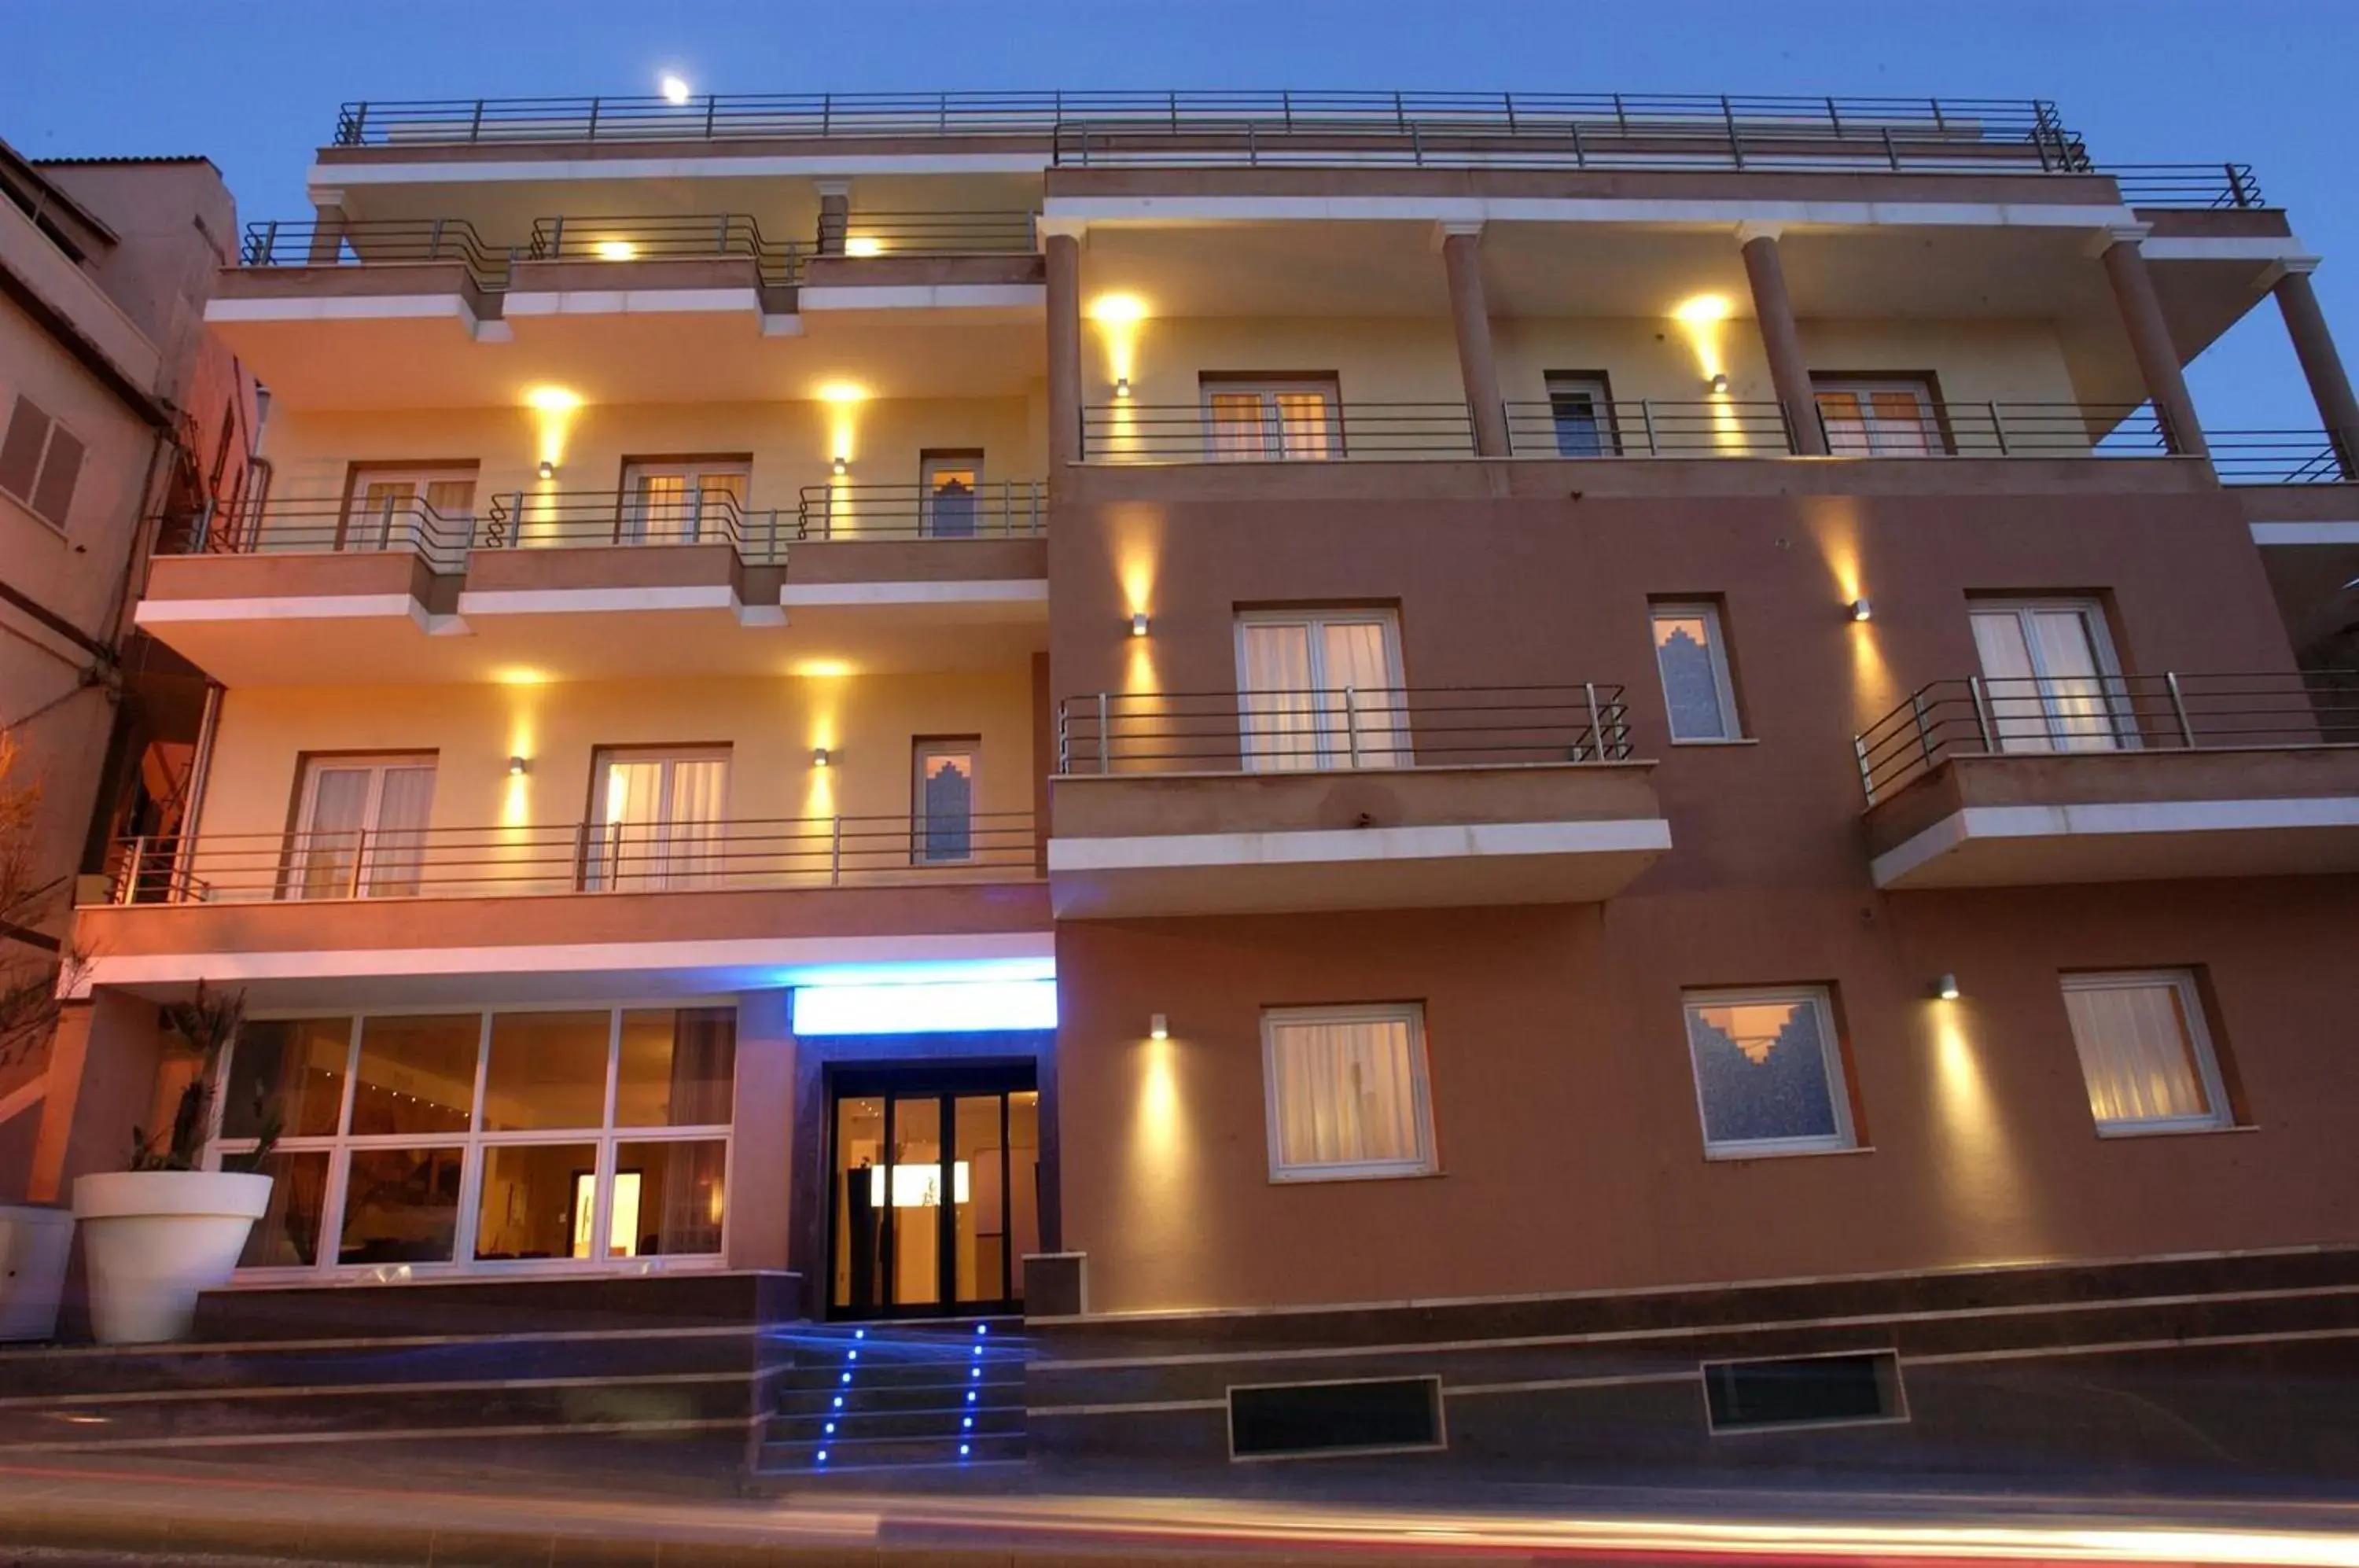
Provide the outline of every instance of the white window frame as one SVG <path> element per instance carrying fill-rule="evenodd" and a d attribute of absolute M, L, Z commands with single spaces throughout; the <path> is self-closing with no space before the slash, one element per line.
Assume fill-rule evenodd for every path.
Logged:
<path fill-rule="evenodd" d="M 2066 974 L 2060 977 L 2060 992 L 2167 988 L 2173 992 L 2179 1016 L 2186 1030 L 2186 1044 L 2209 1110 L 2201 1116 L 2110 1121 L 2093 1120 L 2097 1135 L 2104 1139 L 2228 1130 L 2237 1126 L 2192 970 L 2161 969 L 2158 970 Z M 2087 1072 L 2067 1007 L 2067 1020 L 2086 1102 Z"/>
<path fill-rule="evenodd" d="M 1609 378 L 1603 372 L 1544 372 L 1544 387 L 1548 407 L 1550 444 L 1554 456 L 1573 460 L 1622 456 L 1623 449 Z M 1590 397 L 1599 446 L 1595 452 L 1564 452 L 1556 399 L 1560 396 Z"/>
<path fill-rule="evenodd" d="M 1264 1007 L 1261 1019 L 1262 1049 L 1269 1180 L 1274 1183 L 1413 1178 L 1438 1174 L 1440 1164 L 1433 1115 L 1423 1004 L 1406 1003 L 1345 1006 Z M 1277 1070 L 1277 1031 L 1285 1026 L 1364 1023 L 1407 1023 L 1409 1047 L 1412 1107 L 1419 1144 L 1417 1156 L 1406 1160 L 1293 1165 L 1284 1160 L 1282 1118 Z"/>
<path fill-rule="evenodd" d="M 2018 755 L 2062 755 L 2102 748 L 2075 747 L 2066 743 L 2074 735 L 2056 706 L 2050 682 L 2074 678 L 2051 676 L 2044 666 L 2038 639 L 2034 633 L 2032 616 L 2039 613 L 2072 613 L 2080 618 L 2090 647 L 2114 750 L 2138 750 L 2141 744 L 2103 604 L 2096 599 L 2078 596 L 1974 596 L 1968 601 L 1970 638 L 1975 615 L 2006 614 L 2016 616 L 2033 671 L 2048 746 L 2043 751 L 2022 750 Z M 1975 665 L 1984 682 L 1985 696 L 1991 706 L 1993 732 L 2002 755 L 2006 752 L 2005 726 L 1998 714 L 1998 700 L 2011 693 L 1993 691 L 1986 683 L 1994 679 L 1982 670 L 1978 647 Z"/>
<path fill-rule="evenodd" d="M 739 1084 L 732 1078 L 731 1123 L 679 1126 L 616 1127 L 622 1020 L 625 1012 L 734 1008 L 734 996 L 534 1003 L 475 1009 L 459 1006 L 356 1010 L 352 1017 L 335 1134 L 280 1138 L 273 1154 L 323 1153 L 328 1160 L 313 1264 L 239 1268 L 232 1284 L 278 1285 L 327 1279 L 364 1279 L 382 1270 L 400 1270 L 400 1279 L 716 1271 L 726 1269 L 736 1208 L 734 1127 Z M 485 1132 L 484 1113 L 494 1020 L 503 1013 L 595 1012 L 609 1013 L 606 1075 L 602 1127 Z M 462 1015 L 480 1012 L 469 1129 L 462 1133 L 354 1135 L 347 1131 L 356 1094 L 364 1027 L 369 1019 Z M 592 1145 L 598 1198 L 588 1258 L 477 1260 L 482 1185 L 490 1147 Z M 461 1180 L 451 1259 L 442 1262 L 345 1263 L 339 1261 L 352 1153 L 374 1150 L 453 1149 L 461 1151 Z M 718 1251 L 609 1258 L 614 1180 L 622 1143 L 722 1142 L 723 1212 Z M 222 1138 L 222 1095 L 217 1093 L 204 1169 L 220 1170 L 223 1157 L 252 1153 L 255 1139 Z M 325 1009 L 257 1011 L 255 1022 L 337 1016 Z M 225 1086 L 230 1062 L 224 1056 L 216 1086 Z"/>
<path fill-rule="evenodd" d="M 385 786 L 386 774 L 393 769 L 424 769 L 436 776 L 429 793 L 429 826 L 419 830 L 421 836 L 430 832 L 434 787 L 439 789 L 439 752 L 427 751 L 412 753 L 376 753 L 357 755 L 315 754 L 303 757 L 295 833 L 287 860 L 283 897 L 291 901 L 319 901 L 349 897 L 349 888 L 312 899 L 306 892 L 306 870 L 313 847 L 318 791 L 322 772 L 367 770 L 371 774 L 363 805 L 356 880 L 362 897 L 372 897 Z M 419 843 L 412 864 L 421 877 L 427 844 Z"/>
<path fill-rule="evenodd" d="M 1667 727 L 1672 745 L 1726 745 L 1745 739 L 1727 656 L 1724 629 L 1718 604 L 1709 601 L 1658 602 L 1649 604 L 1649 636 L 1664 700 Z M 1723 734 L 1712 736 L 1684 736 L 1678 733 L 1676 712 L 1661 657 L 1662 645 L 1656 629 L 1664 618 L 1700 619 L 1706 623 L 1709 637 L 1709 652 Z"/>
<path fill-rule="evenodd" d="M 1332 375 L 1265 378 L 1220 373 L 1200 376 L 1200 408 L 1205 431 L 1206 460 L 1215 462 L 1311 462 L 1338 460 L 1345 455 L 1339 377 Z M 1213 406 L 1215 397 L 1256 396 L 1260 405 L 1260 438 L 1258 450 L 1251 453 L 1223 452 Z M 1323 400 L 1326 451 L 1317 454 L 1288 451 L 1285 430 L 1286 420 L 1278 401 L 1281 396 L 1315 394 Z"/>
<path fill-rule="evenodd" d="M 6 423 L 0 425 L 0 443 L 14 432 L 16 421 L 28 413 L 45 421 L 39 452 L 36 454 L 30 488 L 23 494 L 0 487 L 0 491 L 19 503 L 27 514 L 61 536 L 68 532 L 73 503 L 80 491 L 80 479 L 91 462 L 90 443 L 64 421 L 21 392 L 15 394 Z M 60 431 L 79 448 L 72 482 L 68 485 L 62 512 L 55 517 L 40 509 L 35 501 L 42 489 Z"/>
<path fill-rule="evenodd" d="M 1238 691 L 1242 766 L 1245 771 L 1259 772 L 1352 770 L 1354 767 L 1347 716 L 1328 707 L 1330 692 L 1340 708 L 1344 688 L 1327 685 L 1323 629 L 1331 625 L 1375 624 L 1381 628 L 1386 659 L 1386 689 L 1379 704 L 1360 703 L 1355 711 L 1363 717 L 1382 711 L 1386 716 L 1386 751 L 1396 759 L 1392 766 L 1411 767 L 1414 755 L 1408 712 L 1398 615 L 1391 608 L 1316 610 L 1269 609 L 1235 612 L 1233 639 Z M 1313 736 L 1317 747 L 1309 765 L 1302 768 L 1255 768 L 1255 715 L 1248 696 L 1257 689 L 1248 685 L 1247 626 L 1281 625 L 1307 626 L 1311 675 Z M 1343 735 L 1340 751 L 1334 743 L 1337 732 Z"/>
<path fill-rule="evenodd" d="M 1812 409 L 1832 449 L 1833 438 L 1821 397 L 1830 393 L 1855 397 L 1861 408 L 1860 428 L 1868 449 L 1864 452 L 1843 451 L 1834 455 L 1854 457 L 1916 458 L 1948 455 L 1949 448 L 1940 420 L 1942 405 L 1929 374 L 1903 371 L 1888 376 L 1812 376 Z M 1889 428 L 1875 409 L 1875 397 L 1906 391 L 1914 398 L 1918 408 L 1916 422 L 1908 427 L 1911 441 L 1895 448 L 1884 444 Z"/>
<path fill-rule="evenodd" d="M 1726 1160 L 1848 1152 L 1859 1149 L 1831 988 L 1818 985 L 1688 989 L 1681 994 L 1681 1038 L 1690 1068 L 1706 1160 Z M 1695 1007 L 1784 1005 L 1803 1002 L 1815 1010 L 1822 1064 L 1836 1126 L 1832 1135 L 1716 1141 L 1712 1137 L 1702 1076 L 1699 1071 L 1689 1010 Z"/>

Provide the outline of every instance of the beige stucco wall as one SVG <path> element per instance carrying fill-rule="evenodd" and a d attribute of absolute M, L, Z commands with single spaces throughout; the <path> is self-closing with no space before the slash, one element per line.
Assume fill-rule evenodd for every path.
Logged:
<path fill-rule="evenodd" d="M 303 753 L 433 751 L 438 757 L 432 828 L 577 823 L 590 807 L 592 752 L 604 746 L 726 745 L 732 751 L 727 808 L 732 821 L 833 815 L 908 815 L 913 736 L 981 735 L 978 771 L 982 811 L 1020 812 L 1032 809 L 1031 698 L 1028 672 L 912 676 L 357 689 L 245 688 L 225 693 L 201 835 L 282 833 L 288 825 Z M 530 757 L 529 773 L 511 779 L 506 764 L 513 754 Z M 810 749 L 829 746 L 832 766 L 815 769 Z"/>

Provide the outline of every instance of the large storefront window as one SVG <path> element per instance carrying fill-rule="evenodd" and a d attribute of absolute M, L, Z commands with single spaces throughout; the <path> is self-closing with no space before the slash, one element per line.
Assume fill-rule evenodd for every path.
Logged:
<path fill-rule="evenodd" d="M 637 1260 L 716 1259 L 722 1251 L 735 1053 L 734 1010 L 724 1007 L 471 1012 L 249 1020 L 241 1031 L 223 1083 L 220 1152 L 251 1150 L 266 1105 L 276 1099 L 286 1131 L 264 1169 L 276 1178 L 269 1212 L 253 1230 L 240 1267 L 277 1271 L 402 1266 L 437 1271 L 590 1268 Z"/>

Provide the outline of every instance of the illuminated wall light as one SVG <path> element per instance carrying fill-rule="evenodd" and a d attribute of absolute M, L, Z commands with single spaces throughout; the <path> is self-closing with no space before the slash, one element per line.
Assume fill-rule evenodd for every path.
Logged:
<path fill-rule="evenodd" d="M 814 747 L 811 756 L 811 766 L 818 768 L 825 768 L 832 765 L 833 759 L 831 748 L 824 746 Z"/>
<path fill-rule="evenodd" d="M 1118 398 L 1129 398 L 1132 395 L 1132 385 L 1127 376 L 1117 376 L 1114 387 L 1114 396 Z"/>
<path fill-rule="evenodd" d="M 1690 297 L 1676 304 L 1670 312 L 1674 320 L 1690 324 L 1714 322 L 1727 320 L 1734 310 L 1727 296 L 1707 293 Z"/>
<path fill-rule="evenodd" d="M 843 254 L 851 257 L 873 257 L 882 255 L 884 247 L 882 240 L 875 236 L 853 236 L 846 238 Z"/>
<path fill-rule="evenodd" d="M 1852 599 L 1846 607 L 1851 620 L 1857 623 L 1864 623 L 1872 620 L 1874 612 L 1871 601 L 1864 597 Z"/>
<path fill-rule="evenodd" d="M 506 772 L 511 777 L 521 777 L 528 772 L 530 764 L 528 758 L 521 755 L 512 755 L 507 758 Z"/>
<path fill-rule="evenodd" d="M 1712 375 L 1707 382 L 1708 390 L 1714 395 L 1725 395 L 1730 389 L 1730 380 L 1726 372 L 1721 371 Z"/>
<path fill-rule="evenodd" d="M 1149 1039 L 1159 1041 L 1169 1039 L 1168 1015 L 1158 1012 L 1150 1016 Z"/>
<path fill-rule="evenodd" d="M 1149 635 L 1151 627 L 1150 617 L 1144 612 L 1136 612 L 1131 616 L 1128 624 L 1129 635 L 1134 637 L 1145 637 Z"/>
<path fill-rule="evenodd" d="M 1953 973 L 1944 973 L 1938 976 L 1932 986 L 1932 994 L 1936 998 L 1946 1002 L 1958 1000 L 1961 994 L 1957 979 Z"/>
<path fill-rule="evenodd" d="M 551 481 L 556 477 L 557 466 L 553 462 L 544 459 L 538 464 L 538 475 L 543 481 Z"/>
<path fill-rule="evenodd" d="M 848 472 L 848 458 L 840 454 L 832 458 L 832 472 L 837 478 L 846 475 Z"/>
<path fill-rule="evenodd" d="M 600 259 L 609 261 L 628 261 L 636 258 L 638 250 L 633 243 L 625 240 L 614 239 L 597 242 L 593 247 L 593 252 Z"/>
<path fill-rule="evenodd" d="M 557 464 L 561 462 L 571 420 L 584 404 L 580 395 L 563 387 L 545 385 L 528 388 L 523 396 L 524 404 L 536 414 L 538 424 L 537 457 L 546 477 L 553 474 Z"/>

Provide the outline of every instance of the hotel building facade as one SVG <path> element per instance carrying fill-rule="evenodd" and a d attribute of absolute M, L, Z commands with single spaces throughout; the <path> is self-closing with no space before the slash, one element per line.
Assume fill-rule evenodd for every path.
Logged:
<path fill-rule="evenodd" d="M 1517 95 L 1077 93 L 349 104 L 310 172 L 311 215 L 249 223 L 206 320 L 272 394 L 261 485 L 176 524 L 136 622 L 218 683 L 184 831 L 113 844 L 75 929 L 88 953 L 51 1073 L 32 1181 L 38 1196 L 112 1165 L 169 1079 L 155 1005 L 199 984 L 243 990 L 250 1016 L 222 1084 L 219 1150 L 248 1149 L 272 1096 L 287 1121 L 235 1299 L 366 1301 L 384 1324 L 475 1289 L 522 1331 L 587 1290 L 753 1290 L 766 1322 L 1025 1326 L 1031 1361 L 995 1456 L 1364 1453 L 1739 1468 L 1812 1458 L 1977 1469 L 1989 1432 L 2058 1463 L 2202 1442 L 2294 1474 L 2351 1463 L 2256 1388 L 2348 1365 L 2359 1317 L 2359 1088 L 2341 1049 L 2359 871 L 2359 692 L 2351 677 L 2359 416 L 2290 222 L 2244 165 L 2108 165 L 2046 103 Z M 2213 429 L 2182 367 L 2249 311 L 2281 311 L 2320 414 L 2306 432 Z M 829 1464 L 827 1440 L 770 1430 L 773 1464 Z"/>

